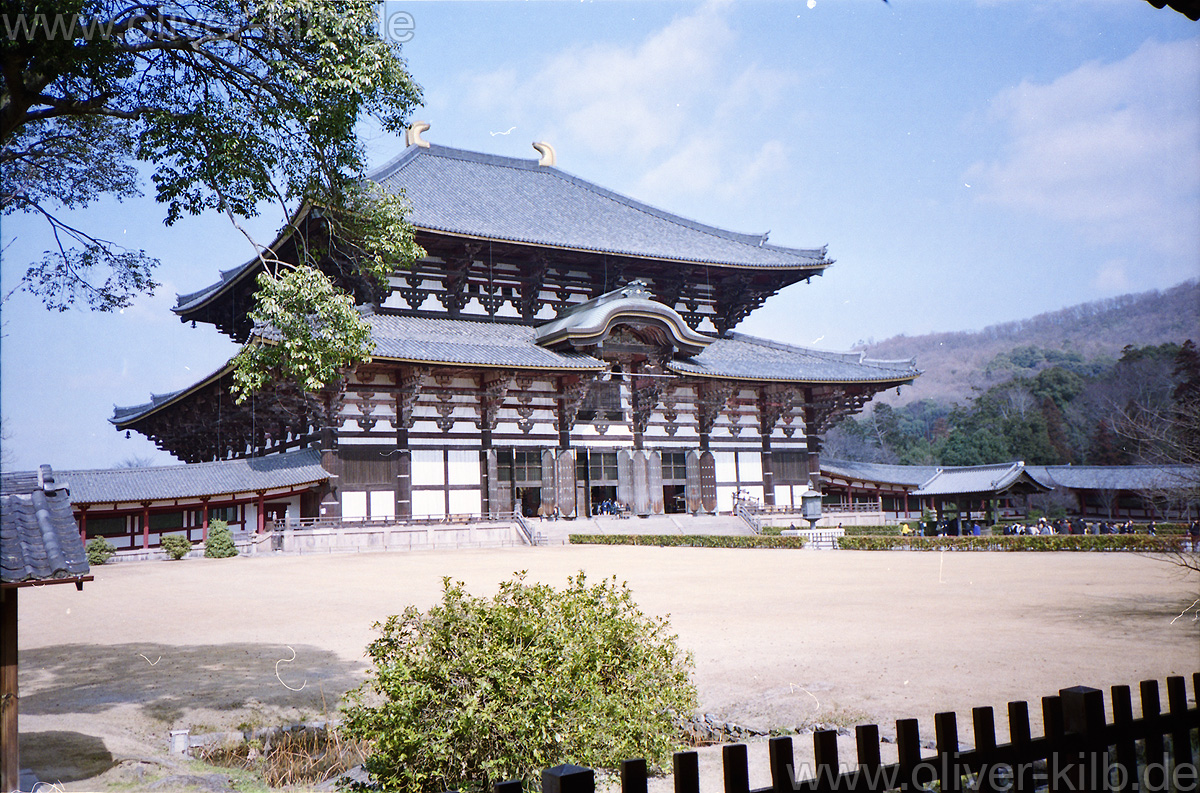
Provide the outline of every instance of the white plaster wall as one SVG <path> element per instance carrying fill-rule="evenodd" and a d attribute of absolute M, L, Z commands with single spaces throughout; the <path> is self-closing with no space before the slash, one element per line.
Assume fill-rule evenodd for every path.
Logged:
<path fill-rule="evenodd" d="M 442 450 L 428 450 L 414 449 L 411 453 L 412 464 L 411 481 L 413 485 L 445 485 L 444 463 Z"/>

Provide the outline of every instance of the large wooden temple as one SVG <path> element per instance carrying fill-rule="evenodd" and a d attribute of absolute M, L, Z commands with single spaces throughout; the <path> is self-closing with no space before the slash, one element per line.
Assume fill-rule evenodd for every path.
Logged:
<path fill-rule="evenodd" d="M 824 250 L 769 245 L 766 235 L 740 234 L 693 222 L 622 196 L 555 168 L 553 149 L 536 143 L 542 158 L 523 160 L 428 144 L 416 124 L 401 155 L 371 176 L 387 190 L 405 192 L 418 240 L 428 254 L 411 270 L 394 273 L 387 295 L 353 280 L 341 261 L 323 261 L 322 268 L 361 303 L 375 340 L 373 358 L 318 394 L 284 384 L 236 406 L 230 395 L 232 368 L 225 367 L 189 388 L 114 412 L 115 427 L 142 433 L 184 462 L 204 462 L 317 448 L 330 477 L 323 493 L 298 505 L 303 516 L 374 518 L 512 511 L 573 517 L 611 500 L 639 514 L 730 509 L 735 492 L 779 506 L 799 505 L 801 494 L 817 487 L 820 438 L 837 420 L 860 409 L 875 393 L 911 382 L 919 374 L 912 361 L 883 361 L 786 345 L 734 332 L 739 322 L 782 288 L 819 274 L 832 263 Z M 218 283 L 179 298 L 175 311 L 183 322 L 208 322 L 242 343 L 255 332 L 247 317 L 260 264 L 257 259 L 222 274 Z M 316 209 L 301 217 L 299 234 L 322 234 L 323 220 Z M 273 247 L 285 259 L 297 241 L 284 236 Z"/>

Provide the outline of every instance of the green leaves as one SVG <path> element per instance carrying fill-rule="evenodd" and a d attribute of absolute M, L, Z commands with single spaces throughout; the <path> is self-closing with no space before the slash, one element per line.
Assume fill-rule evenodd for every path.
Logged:
<path fill-rule="evenodd" d="M 581 572 L 561 591 L 542 584 L 526 584 L 522 573 L 503 583 L 491 599 L 470 597 L 463 584 L 444 581 L 442 602 L 424 614 L 412 607 L 380 625 L 381 635 L 366 649 L 375 666 L 368 681 L 351 695 L 345 722 L 351 735 L 374 741 L 366 767 L 384 789 L 409 791 L 486 790 L 491 782 L 520 777 L 530 786 L 542 768 L 568 761 L 596 767 L 614 767 L 623 759 L 642 756 L 654 763 L 665 763 L 679 742 L 674 716 L 692 712 L 696 694 L 689 680 L 691 658 L 679 649 L 666 621 L 641 614 L 628 587 L 612 578 L 590 586 Z"/>
<path fill-rule="evenodd" d="M 366 358 L 370 351 L 365 329 L 339 292 L 319 283 L 311 268 L 333 264 L 344 281 L 360 278 L 381 286 L 391 271 L 421 255 L 404 220 L 403 199 L 382 195 L 364 182 L 365 158 L 356 130 L 360 120 L 370 115 L 387 131 L 399 131 L 420 96 L 395 43 L 382 39 L 377 31 L 380 0 L 180 0 L 170 3 L 132 4 L 115 0 L 27 0 L 19 13 L 5 13 L 0 38 L 0 209 L 40 214 L 50 224 L 58 244 L 26 276 L 26 285 L 51 308 L 62 309 L 83 302 L 98 310 L 118 309 L 156 286 L 150 275 L 157 261 L 144 253 L 131 253 L 85 230 L 70 228 L 54 215 L 60 207 L 78 209 L 103 196 L 127 197 L 138 193 L 137 160 L 149 164 L 157 200 L 165 205 L 166 223 L 214 209 L 235 218 L 254 216 L 269 204 L 288 217 L 297 205 L 319 206 L 330 223 L 331 242 L 320 251 L 299 246 L 298 261 L 272 263 L 255 319 L 275 332 L 276 350 L 260 345 L 239 354 L 240 394 L 265 386 L 268 371 L 291 374 L 308 390 L 329 382 L 338 368 Z M 279 267 L 295 267 L 302 276 L 283 273 Z"/>
<path fill-rule="evenodd" d="M 316 391 L 339 376 L 339 369 L 368 361 L 372 345 L 370 327 L 356 307 L 352 298 L 335 287 L 330 279 L 314 268 L 303 266 L 285 270 L 280 276 L 265 271 L 258 276 L 257 306 L 249 313 L 261 338 L 244 347 L 234 359 L 235 366 L 233 392 L 238 403 L 278 379 L 293 381 L 306 391 Z"/>

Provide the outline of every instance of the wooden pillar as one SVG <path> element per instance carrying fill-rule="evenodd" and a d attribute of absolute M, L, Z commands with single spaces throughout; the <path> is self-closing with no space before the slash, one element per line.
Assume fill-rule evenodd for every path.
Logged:
<path fill-rule="evenodd" d="M 202 541 L 206 542 L 207 540 L 209 525 L 209 497 L 202 498 Z"/>
<path fill-rule="evenodd" d="M 19 790 L 19 776 L 20 772 L 18 726 L 19 697 L 18 686 L 18 643 L 17 638 L 18 616 L 17 601 L 18 587 L 0 589 L 0 684 L 0 786 L 0 790 L 7 791 Z"/>
<path fill-rule="evenodd" d="M 85 546 L 87 542 L 87 507 L 81 507 L 80 511 L 79 520 L 81 539 Z"/>
<path fill-rule="evenodd" d="M 256 509 L 256 529 L 257 533 L 263 533 L 265 529 L 264 498 L 264 493 L 260 491 L 261 492 L 257 492 Z"/>
<path fill-rule="evenodd" d="M 143 541 L 142 546 L 144 550 L 149 548 L 149 502 L 143 502 L 142 523 L 142 529 Z"/>
<path fill-rule="evenodd" d="M 559 449 L 565 450 L 570 448 L 570 430 L 568 426 L 567 415 L 566 394 L 565 377 L 559 377 L 556 382 L 557 388 L 558 443 Z M 641 448 L 640 441 L 640 433 L 635 433 L 635 448 Z"/>
<path fill-rule="evenodd" d="M 774 480 L 773 469 L 773 459 L 770 434 L 765 432 L 762 436 L 762 471 L 764 494 L 764 505 L 775 506 Z"/>
<path fill-rule="evenodd" d="M 903 500 L 905 516 L 906 520 L 909 516 L 909 511 L 908 492 L 906 489 L 903 494 Z"/>

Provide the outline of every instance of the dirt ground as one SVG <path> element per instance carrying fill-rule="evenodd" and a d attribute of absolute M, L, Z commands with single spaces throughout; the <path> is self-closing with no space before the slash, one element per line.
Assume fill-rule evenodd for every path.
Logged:
<path fill-rule="evenodd" d="M 702 712 L 752 728 L 789 728 L 817 721 L 836 724 L 878 723 L 884 736 L 893 734 L 896 718 L 920 717 L 923 735 L 932 739 L 932 713 L 957 710 L 963 742 L 974 743 L 968 724 L 971 706 L 992 705 L 1003 731 L 1006 702 L 1029 699 L 1031 714 L 1040 712 L 1039 698 L 1073 685 L 1108 687 L 1200 671 L 1200 582 L 1159 561 L 1130 554 L 844 552 L 566 546 L 552 548 L 265 557 L 110 565 L 93 569 L 96 579 L 80 592 L 69 586 L 22 590 L 19 615 L 22 765 L 73 790 L 104 788 L 119 767 L 169 771 L 168 730 L 188 728 L 194 733 L 278 724 L 336 714 L 339 695 L 361 682 L 373 623 L 412 604 L 425 607 L 438 600 L 443 575 L 463 580 L 474 594 L 489 594 L 516 570 L 560 587 L 575 570 L 627 581 L 645 612 L 668 615 L 683 644 L 693 652 Z M 766 785 L 765 745 L 751 749 L 751 785 Z M 720 789 L 720 771 L 701 766 L 705 789 Z M 811 753 L 810 738 L 797 738 L 798 756 Z"/>

